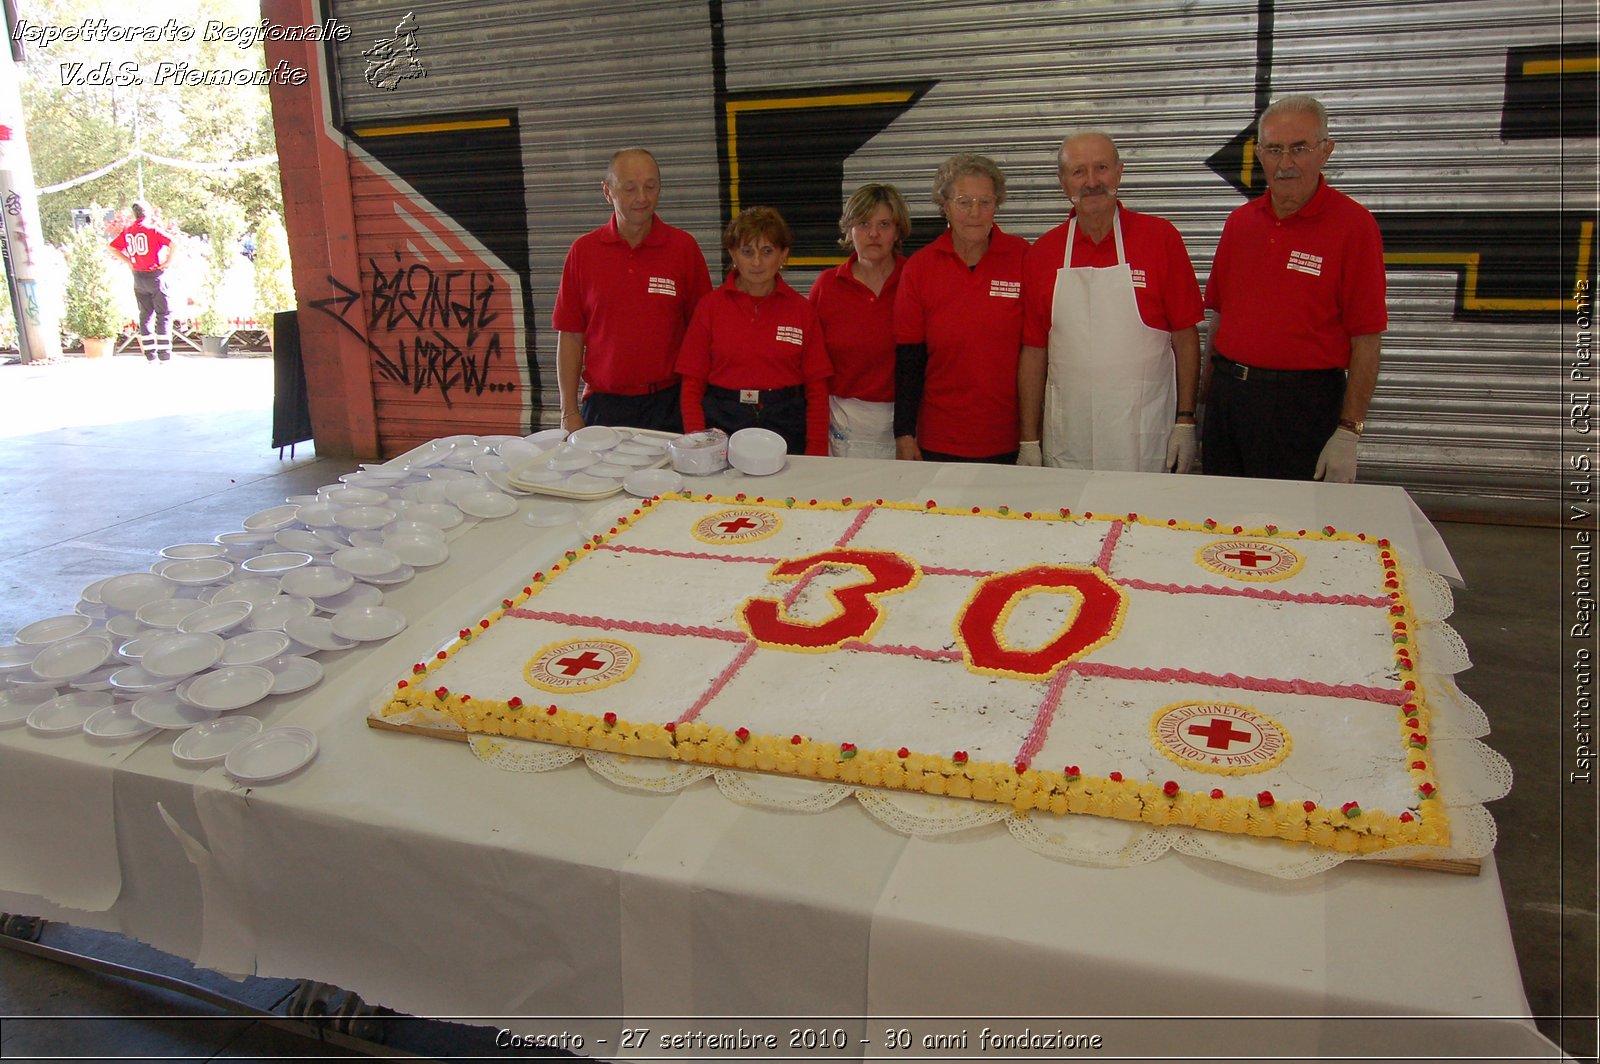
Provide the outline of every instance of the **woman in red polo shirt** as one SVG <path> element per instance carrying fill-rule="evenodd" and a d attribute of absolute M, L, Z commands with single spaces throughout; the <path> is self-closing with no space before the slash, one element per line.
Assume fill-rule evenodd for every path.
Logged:
<path fill-rule="evenodd" d="M 861 186 L 847 201 L 840 220 L 841 246 L 853 249 L 846 262 L 817 276 L 808 296 L 817 313 L 834 373 L 830 383 L 829 451 L 834 456 L 895 458 L 893 426 L 895 354 L 893 326 L 894 303 L 905 259 L 900 250 L 912 227 L 906 202 L 894 186 L 874 183 Z"/>
<path fill-rule="evenodd" d="M 898 458 L 1015 464 L 1019 438 L 1017 372 L 1022 336 L 1022 265 L 1028 241 L 998 229 L 994 215 L 1005 199 L 1005 177 L 991 158 L 964 152 L 942 163 L 934 181 L 933 198 L 950 226 L 940 237 L 911 257 L 904 270 L 895 305 L 896 374 L 894 431 Z"/>
<path fill-rule="evenodd" d="M 714 427 L 729 433 L 758 425 L 783 435 L 790 453 L 826 455 L 828 420 L 827 383 L 832 369 L 814 310 L 780 275 L 793 240 L 781 214 L 769 207 L 751 207 L 741 212 L 725 229 L 724 245 L 736 266 L 723 285 L 700 300 L 679 351 L 676 368 L 682 379 L 682 414 L 686 433 Z"/>

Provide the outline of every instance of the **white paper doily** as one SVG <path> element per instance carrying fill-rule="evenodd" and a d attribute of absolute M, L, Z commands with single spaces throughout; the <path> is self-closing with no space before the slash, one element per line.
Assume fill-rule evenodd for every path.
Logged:
<path fill-rule="evenodd" d="M 850 785 L 726 769 L 715 770 L 716 783 L 725 797 L 741 804 L 806 813 L 823 812 L 849 797 L 854 788 Z"/>

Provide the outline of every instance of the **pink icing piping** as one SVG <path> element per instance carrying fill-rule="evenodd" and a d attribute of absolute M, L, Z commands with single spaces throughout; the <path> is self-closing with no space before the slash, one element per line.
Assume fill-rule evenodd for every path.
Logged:
<path fill-rule="evenodd" d="M 690 626 L 666 623 L 625 620 L 558 612 L 538 611 L 517 608 L 504 611 L 506 616 L 522 619 L 548 621 L 577 626 L 669 636 L 693 636 L 711 639 L 739 642 L 748 638 L 743 631 L 717 629 L 704 626 Z"/>
<path fill-rule="evenodd" d="M 1051 679 L 1028 734 L 1019 748 L 1014 763 L 1025 765 L 1031 764 L 1046 739 L 1064 688 L 1071 675 L 1070 669 L 1061 668 Z"/>
<path fill-rule="evenodd" d="M 1146 681 L 1195 683 L 1216 687 L 1276 693 L 1348 698 L 1396 705 L 1405 703 L 1410 695 L 1404 690 L 1391 690 L 1356 684 L 1335 685 L 1298 679 L 1286 680 L 1239 676 L 1235 674 L 1214 674 L 1182 669 L 1160 668 L 1136 668 L 1095 663 L 1073 662 L 1062 666 L 1063 672 L 1070 670 L 1088 676 Z"/>
<path fill-rule="evenodd" d="M 723 562 L 748 562 L 772 565 L 784 560 L 776 557 L 752 556 L 731 556 L 700 552 L 689 552 L 605 543 L 595 548 L 620 553 L 636 553 L 648 555 Z"/>
<path fill-rule="evenodd" d="M 721 692 L 724 687 L 731 681 L 754 654 L 758 645 L 753 640 L 746 643 L 735 657 L 692 706 L 677 718 L 677 723 L 685 723 L 695 720 L 704 707 Z"/>
<path fill-rule="evenodd" d="M 844 547 L 859 532 L 876 508 L 873 504 L 862 507 L 859 513 L 852 523 L 835 543 L 836 547 Z"/>
<path fill-rule="evenodd" d="M 1111 572 L 1111 559 L 1124 526 L 1123 521 L 1117 520 L 1112 522 L 1103 542 L 1101 550 L 1094 564 L 1109 576 Z"/>
<path fill-rule="evenodd" d="M 1319 593 L 1299 593 L 1252 587 L 1237 588 L 1207 585 L 1184 585 L 1173 583 L 1156 583 L 1133 578 L 1122 578 L 1115 581 L 1127 588 L 1176 594 L 1204 594 L 1253 598 L 1311 604 L 1332 604 L 1389 608 L 1394 602 L 1386 596 L 1330 595 Z"/>
<path fill-rule="evenodd" d="M 894 644 L 873 644 L 852 640 L 843 644 L 841 649 L 884 654 L 907 656 L 930 660 L 942 660 L 959 661 L 963 659 L 959 650 L 930 649 Z"/>

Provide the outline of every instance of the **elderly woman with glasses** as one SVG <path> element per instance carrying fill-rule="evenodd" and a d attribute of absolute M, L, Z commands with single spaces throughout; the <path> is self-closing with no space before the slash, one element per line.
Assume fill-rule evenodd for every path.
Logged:
<path fill-rule="evenodd" d="M 1004 232 L 995 224 L 995 213 L 1005 199 L 1005 176 L 991 158 L 964 152 L 943 162 L 934 179 L 933 200 L 947 219 L 948 229 L 907 261 L 895 306 L 896 374 L 894 429 L 899 459 L 1015 464 L 1019 443 L 1017 372 L 1022 336 L 1021 278 L 1027 240 Z"/>
<path fill-rule="evenodd" d="M 829 450 L 833 456 L 894 459 L 896 452 L 893 430 L 895 369 L 894 306 L 906 257 L 900 252 L 912 226 L 905 200 L 894 186 L 874 183 L 861 186 L 848 200 L 840 217 L 841 247 L 853 249 L 844 263 L 817 276 L 808 296 L 818 316 L 834 372 L 829 385 Z"/>

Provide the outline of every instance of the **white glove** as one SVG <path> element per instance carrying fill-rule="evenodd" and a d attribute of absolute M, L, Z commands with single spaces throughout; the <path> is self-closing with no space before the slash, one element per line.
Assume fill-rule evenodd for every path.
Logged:
<path fill-rule="evenodd" d="M 1315 468 L 1314 479 L 1334 483 L 1354 483 L 1356 475 L 1358 434 L 1340 426 L 1332 435 L 1322 449 Z"/>
<path fill-rule="evenodd" d="M 1174 424 L 1168 438 L 1165 465 L 1166 471 L 1181 474 L 1187 473 L 1191 470 L 1197 451 L 1195 424 Z"/>
<path fill-rule="evenodd" d="M 1021 441 L 1019 447 L 1016 465 L 1038 467 L 1042 465 L 1041 441 L 1035 440 L 1033 441 Z"/>

